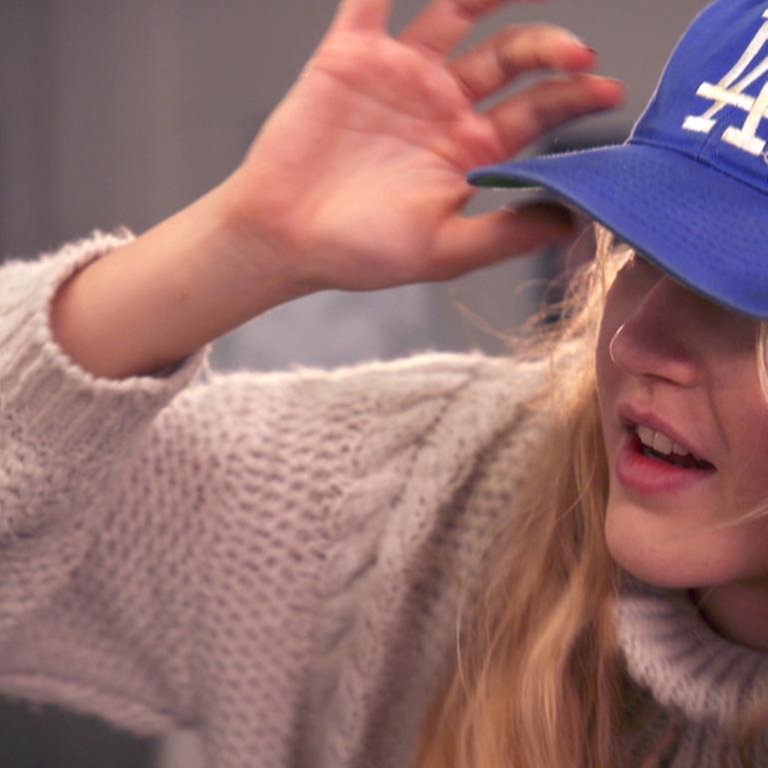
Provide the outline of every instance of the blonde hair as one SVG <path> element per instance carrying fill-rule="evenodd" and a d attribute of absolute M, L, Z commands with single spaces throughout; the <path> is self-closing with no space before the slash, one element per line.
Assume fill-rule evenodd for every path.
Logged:
<path fill-rule="evenodd" d="M 621 575 L 605 544 L 604 523 L 608 489 L 608 469 L 601 432 L 593 352 L 607 289 L 631 250 L 616 247 L 611 232 L 596 226 L 597 258 L 578 272 L 563 303 L 560 323 L 541 326 L 532 340 L 517 346 L 516 355 L 551 361 L 552 385 L 530 408 L 550 414 L 546 450 L 531 458 L 525 489 L 515 515 L 505 520 L 486 557 L 476 586 L 464 588 L 457 630 L 457 647 L 444 680 L 422 722 L 417 768 L 623 768 L 626 727 L 637 729 L 641 725 L 630 710 L 631 686 L 620 658 L 613 617 Z M 722 764 L 750 766 L 752 743 L 768 720 L 768 698 L 750 710 L 750 715 L 722 744 Z M 663 750 L 677 733 L 672 726 L 656 753 L 646 757 L 643 768 L 661 766 Z M 760 333 L 759 361 L 765 362 L 766 333 Z M 569 346 L 577 354 L 561 355 Z"/>

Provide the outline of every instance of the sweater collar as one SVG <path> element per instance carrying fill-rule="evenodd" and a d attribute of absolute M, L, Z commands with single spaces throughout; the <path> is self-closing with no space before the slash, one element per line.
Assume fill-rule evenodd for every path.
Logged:
<path fill-rule="evenodd" d="M 768 684 L 768 655 L 727 640 L 715 632 L 699 613 L 686 591 L 661 588 L 643 582 L 625 572 L 616 612 L 618 639 L 630 675 L 636 682 L 650 690 L 656 700 L 666 708 L 679 711 L 690 720 L 725 725 L 733 723 L 745 706 L 752 702 Z"/>

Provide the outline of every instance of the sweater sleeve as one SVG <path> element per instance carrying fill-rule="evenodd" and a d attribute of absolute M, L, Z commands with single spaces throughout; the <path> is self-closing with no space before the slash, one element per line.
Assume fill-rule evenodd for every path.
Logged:
<path fill-rule="evenodd" d="M 317 716 L 338 677 L 338 659 L 359 635 L 382 638 L 381 617 L 397 614 L 411 556 L 431 547 L 435 523 L 472 478 L 479 455 L 510 422 L 528 385 L 510 364 L 478 355 L 427 354 L 389 363 L 374 362 L 335 371 L 300 369 L 283 373 L 204 373 L 206 348 L 165 377 L 139 377 L 117 382 L 93 378 L 67 359 L 51 337 L 48 319 L 53 292 L 71 272 L 120 242 L 122 235 L 98 235 L 34 262 L 7 265 L 0 274 L 0 427 L 3 447 L 0 473 L 0 692 L 93 714 L 138 734 L 153 735 L 184 725 L 203 733 L 211 764 L 253 765 L 256 755 L 270 755 L 263 765 L 289 765 L 298 734 L 325 730 Z M 358 654 L 360 668 L 373 672 L 374 661 Z M 343 705 L 358 700 L 345 689 L 338 694 Z M 352 723 L 345 709 L 339 722 Z M 463 545 L 456 558 L 470 555 Z"/>
<path fill-rule="evenodd" d="M 207 368 L 209 347 L 204 347 L 175 367 L 157 375 L 116 381 L 94 377 L 70 360 L 53 338 L 50 320 L 51 304 L 56 291 L 71 274 L 134 237 L 128 230 L 113 233 L 93 232 L 90 236 L 30 261 L 12 260 L 0 268 L 0 545 L 0 690 L 48 699 L 70 701 L 81 668 L 64 668 L 71 659 L 61 650 L 81 641 L 82 658 L 111 642 L 107 635 L 96 636 L 109 621 L 111 595 L 99 595 L 96 587 L 87 597 L 95 601 L 90 609 L 103 617 L 102 626 L 79 627 L 78 601 L 70 594 L 91 548 L 103 533 L 120 494 L 124 493 L 127 470 L 146 449 L 148 438 L 165 408 Z M 51 692 L 50 674 L 59 677 Z"/>

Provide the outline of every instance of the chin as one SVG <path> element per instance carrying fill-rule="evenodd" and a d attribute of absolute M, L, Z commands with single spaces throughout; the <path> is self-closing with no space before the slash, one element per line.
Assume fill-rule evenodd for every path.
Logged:
<path fill-rule="evenodd" d="M 665 537 L 640 513 L 623 505 L 608 504 L 605 533 L 607 547 L 612 558 L 621 568 L 636 578 L 654 586 L 672 589 L 687 589 L 701 586 L 711 578 L 706 562 L 692 562 L 678 546 L 669 545 L 669 536 Z"/>
<path fill-rule="evenodd" d="M 614 557 L 619 566 L 625 571 L 640 580 L 646 583 L 657 587 L 669 589 L 688 589 L 693 588 L 691 580 L 678 573 L 668 573 L 646 562 L 640 562 L 636 560 L 629 562 L 622 562 L 619 558 Z"/>

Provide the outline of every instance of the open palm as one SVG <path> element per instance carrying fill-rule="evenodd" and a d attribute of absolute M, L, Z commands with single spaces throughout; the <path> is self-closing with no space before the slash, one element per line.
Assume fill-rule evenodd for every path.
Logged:
<path fill-rule="evenodd" d="M 474 191 L 464 179 L 470 168 L 507 159 L 554 127 L 581 115 L 616 106 L 624 92 L 617 82 L 580 73 L 594 66 L 594 53 L 566 31 L 552 26 L 507 27 L 493 38 L 454 62 L 445 60 L 479 17 L 505 0 L 433 0 L 396 40 L 386 32 L 391 0 L 343 0 L 330 29 L 301 76 L 260 133 L 232 180 L 237 189 L 241 221 L 271 238 L 296 274 L 319 288 L 370 290 L 408 283 L 446 279 L 506 257 L 522 253 L 570 234 L 568 218 L 552 207 L 535 207 L 468 218 L 461 212 Z M 499 91 L 522 72 L 551 68 L 569 73 L 541 81 L 482 113 L 476 104 Z"/>

